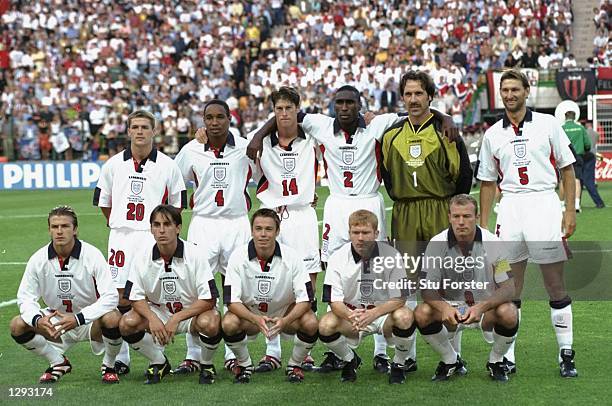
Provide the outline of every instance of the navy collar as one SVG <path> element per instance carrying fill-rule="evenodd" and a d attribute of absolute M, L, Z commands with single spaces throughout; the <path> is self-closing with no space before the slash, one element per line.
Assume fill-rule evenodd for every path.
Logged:
<path fill-rule="evenodd" d="M 221 151 L 223 151 L 226 145 L 229 145 L 233 147 L 235 146 L 235 140 L 233 135 L 230 130 L 229 132 L 228 130 L 227 140 L 226 138 L 226 143 L 221 147 Z M 205 145 L 204 143 L 204 150 L 207 151 L 211 148 L 207 142 Z"/>
<path fill-rule="evenodd" d="M 375 243 L 370 256 L 367 261 L 371 260 L 376 257 L 380 256 L 379 245 L 378 247 L 378 242 L 373 242 Z M 357 253 L 352 244 L 351 245 L 351 253 L 354 260 L 356 264 L 360 262 L 363 258 Z"/>
<path fill-rule="evenodd" d="M 76 259 L 79 259 L 80 257 L 81 250 L 82 246 L 81 242 L 76 238 L 75 239 L 75 243 L 73 248 L 70 254 L 70 256 Z M 52 241 L 48 246 L 48 259 L 50 260 L 56 257 L 58 257 L 58 255 L 53 246 L 53 245 Z"/>
<path fill-rule="evenodd" d="M 526 113 L 523 119 L 519 125 L 519 128 L 521 128 L 525 122 L 531 122 L 533 118 L 532 111 L 528 108 L 527 107 L 526 112 Z M 503 117 L 503 128 L 506 128 L 512 124 L 506 112 L 504 112 Z"/>
<path fill-rule="evenodd" d="M 452 229 L 452 227 L 449 227 L 447 232 L 447 236 L 448 248 L 452 248 L 458 244 L 458 242 L 454 233 Z M 476 242 L 482 242 L 482 231 L 480 227 L 476 225 L 476 231 L 474 239 L 470 244 L 470 251 L 475 241 Z"/>
<path fill-rule="evenodd" d="M 366 123 L 364 117 L 360 114 L 358 114 L 357 128 L 361 128 L 365 129 L 366 127 Z M 337 118 L 335 118 L 333 124 L 334 134 L 337 134 L 341 129 L 340 124 Z"/>
<path fill-rule="evenodd" d="M 257 258 L 257 254 L 253 239 L 251 240 L 248 245 L 248 253 L 249 261 L 251 261 L 256 258 Z M 275 241 L 275 247 L 273 255 L 274 256 L 282 257 L 280 246 L 277 241 L 276 243 Z M 271 263 L 271 258 L 267 261 Z"/>
<path fill-rule="evenodd" d="M 145 162 L 148 160 L 153 161 L 151 162 L 156 162 L 158 150 L 154 147 L 151 151 L 147 158 L 144 159 L 141 163 Z M 123 156 L 123 160 L 126 161 L 132 158 L 131 148 L 129 147 L 124 150 Z"/>
<path fill-rule="evenodd" d="M 183 258 L 184 256 L 184 245 L 183 241 L 179 238 L 177 238 L 177 246 L 175 251 L 172 257 L 177 258 Z M 157 245 L 156 243 L 153 247 L 152 254 L 152 259 L 153 261 L 157 260 L 161 258 L 161 254 Z"/>
<path fill-rule="evenodd" d="M 305 141 L 306 137 L 305 133 L 301 127 L 302 126 L 298 126 L 298 131 L 297 138 L 293 139 L 290 143 L 286 148 L 290 151 L 294 141 L 298 138 L 304 139 Z M 278 145 L 279 143 L 278 133 L 276 132 L 275 132 L 270 135 L 271 146 L 274 147 Z"/>

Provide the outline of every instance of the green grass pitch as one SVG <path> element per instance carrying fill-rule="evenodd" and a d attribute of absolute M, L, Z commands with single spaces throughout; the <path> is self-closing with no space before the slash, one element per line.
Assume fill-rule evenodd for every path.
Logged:
<path fill-rule="evenodd" d="M 92 355 L 86 342 L 75 346 L 67 354 L 73 365 L 73 372 L 54 385 L 54 401 L 69 404 L 100 402 L 107 404 L 142 403 L 275 404 L 343 404 L 351 402 L 366 404 L 414 403 L 421 404 L 590 404 L 604 402 L 612 393 L 607 367 L 612 360 L 611 351 L 612 324 L 608 321 L 612 306 L 610 301 L 573 301 L 576 360 L 580 376 L 573 380 L 563 380 L 559 376 L 556 360 L 557 346 L 550 322 L 550 312 L 546 301 L 529 300 L 523 303 L 523 319 L 517 345 L 518 373 L 504 386 L 490 381 L 484 368 L 489 349 L 478 331 L 469 330 L 464 333 L 462 354 L 468 364 L 469 374 L 441 384 L 429 382 L 439 357 L 418 337 L 418 371 L 409 375 L 405 385 L 389 386 L 385 377 L 372 370 L 371 363 L 373 346 L 371 338 L 366 339 L 358 351 L 364 361 L 355 384 L 340 384 L 339 373 L 325 375 L 307 372 L 304 384 L 293 385 L 286 382 L 282 369 L 268 374 L 255 374 L 250 385 L 233 385 L 231 375 L 222 369 L 222 348 L 218 352 L 215 362 L 219 373 L 217 382 L 210 386 L 197 385 L 197 375 L 182 377 L 169 377 L 154 387 L 143 386 L 146 360 L 132 351 L 132 372 L 121 379 L 121 384 L 105 386 L 101 382 L 99 369 L 102 358 Z M 0 198 L 0 272 L 2 279 L 0 286 L 0 303 L 14 299 L 27 260 L 34 251 L 48 242 L 46 213 L 57 204 L 72 204 L 79 216 L 79 237 L 97 246 L 105 253 L 108 233 L 102 214 L 91 205 L 92 192 L 88 190 L 71 191 L 26 191 L 2 192 Z M 0 402 L 8 401 L 8 387 L 37 386 L 37 379 L 47 366 L 45 361 L 15 344 L 9 333 L 9 320 L 18 313 L 17 305 L 0 306 Z M 583 212 L 578 215 L 578 229 L 572 241 L 612 241 L 610 208 L 596 210 L 585 192 L 583 199 Z M 174 344 L 167 348 L 167 354 L 174 367 L 184 358 L 185 340 L 180 335 Z M 264 354 L 264 340 L 260 337 L 248 347 L 255 362 Z M 601 183 L 599 187 L 605 201 L 612 206 L 612 184 Z M 319 187 L 320 200 L 317 210 L 320 218 L 328 190 Z M 312 353 L 318 364 L 325 348 L 319 342 Z M 609 271 L 611 253 L 603 255 L 603 269 Z M 290 351 L 290 343 L 283 343 L 283 366 Z M 188 211 L 184 213 L 184 236 L 192 213 Z M 612 284 L 602 286 L 603 291 L 612 289 Z"/>

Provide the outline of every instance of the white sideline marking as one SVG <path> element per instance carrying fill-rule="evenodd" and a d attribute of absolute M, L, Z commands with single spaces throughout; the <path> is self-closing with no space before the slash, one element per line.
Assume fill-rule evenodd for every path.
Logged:
<path fill-rule="evenodd" d="M 0 262 L 0 266 L 3 265 L 25 265 L 28 263 L 26 262 Z"/>
<path fill-rule="evenodd" d="M 13 299 L 5 302 L 0 302 L 0 308 L 9 306 L 17 303 L 17 299 Z"/>

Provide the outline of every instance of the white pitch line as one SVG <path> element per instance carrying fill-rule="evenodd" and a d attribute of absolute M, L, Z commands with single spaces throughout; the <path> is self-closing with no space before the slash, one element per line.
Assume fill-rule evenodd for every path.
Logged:
<path fill-rule="evenodd" d="M 26 262 L 0 262 L 0 266 L 5 265 L 5 266 L 14 265 L 25 265 L 28 263 Z"/>
<path fill-rule="evenodd" d="M 9 306 L 15 304 L 17 304 L 17 299 L 13 299 L 5 302 L 0 302 L 0 308 Z"/>

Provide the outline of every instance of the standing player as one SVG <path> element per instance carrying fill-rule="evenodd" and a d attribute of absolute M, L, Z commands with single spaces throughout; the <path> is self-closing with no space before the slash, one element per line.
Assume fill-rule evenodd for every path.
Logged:
<path fill-rule="evenodd" d="M 431 288 L 421 290 L 424 302 L 417 306 L 414 316 L 423 338 L 442 358 L 431 380 L 438 381 L 448 380 L 454 374 L 466 375 L 467 371 L 462 360 L 449 341 L 450 331 L 455 334 L 463 328 L 480 327 L 486 340 L 493 344 L 489 356 L 487 368 L 492 379 L 504 382 L 509 380 L 503 358 L 513 341 L 518 329 L 518 315 L 516 307 L 511 303 L 514 292 L 514 282 L 509 274 L 510 268 L 498 238 L 487 230 L 477 227 L 478 214 L 476 199 L 466 194 L 459 194 L 450 199 L 448 217 L 451 226 L 432 238 L 427 247 L 421 274 L 422 282 Z M 453 288 L 460 283 L 467 287 Z M 451 260 L 454 266 L 445 267 Z"/>
<path fill-rule="evenodd" d="M 470 192 L 472 178 L 472 172 L 466 148 L 461 137 L 452 143 L 442 136 L 440 130 L 441 120 L 432 113 L 429 106 L 435 94 L 435 85 L 429 74 L 422 72 L 411 71 L 401 76 L 400 87 L 405 104 L 408 111 L 408 117 L 388 129 L 382 137 L 382 170 L 385 186 L 390 196 L 394 201 L 391 224 L 392 239 L 399 242 L 414 241 L 428 241 L 435 235 L 448 226 L 448 199 L 455 194 Z"/>
<path fill-rule="evenodd" d="M 220 329 L 220 316 L 215 307 L 218 296 L 218 291 L 205 254 L 195 244 L 179 239 L 182 222 L 180 211 L 169 205 L 160 205 L 153 210 L 150 217 L 151 231 L 156 242 L 145 250 L 144 255 L 136 259 L 125 286 L 125 295 L 133 304 L 133 309 L 121 317 L 120 330 L 124 339 L 130 346 L 149 360 L 150 364 L 146 372 L 146 384 L 156 384 L 170 372 L 170 364 L 163 352 L 163 347 L 174 340 L 175 333 L 184 333 L 195 336 L 194 340 L 201 345 L 200 371 L 199 384 L 213 384 L 216 374 L 213 362 L 214 353 L 222 337 Z"/>
<path fill-rule="evenodd" d="M 515 241 L 509 259 L 515 281 L 517 304 L 520 319 L 520 297 L 523 287 L 527 258 L 540 265 L 544 283 L 550 298 L 551 318 L 560 350 L 559 359 L 561 377 L 576 377 L 577 373 L 574 362 L 572 314 L 571 299 L 564 288 L 563 265 L 568 258 L 564 240 L 572 235 L 576 228 L 575 195 L 575 178 L 572 164 L 575 160 L 566 134 L 553 116 L 533 112 L 525 105 L 530 89 L 528 79 L 520 71 L 510 70 L 501 75 L 500 90 L 505 109 L 504 117 L 486 131 L 480 151 L 478 177 L 481 181 L 480 201 L 482 213 L 480 224 L 483 229 L 487 227 L 497 179 L 501 177 L 499 186 L 502 192 L 495 232 L 503 241 Z M 566 211 L 562 212 L 555 190 L 558 182 L 557 171 L 559 167 L 561 172 L 565 195 Z M 512 346 L 507 355 L 507 364 L 510 372 L 516 372 L 514 350 Z"/>
<path fill-rule="evenodd" d="M 115 383 L 119 381 L 114 368 L 115 357 L 119 351 L 122 342 L 118 327 L 120 315 L 116 309 L 118 296 L 109 274 L 103 254 L 93 246 L 77 239 L 78 219 L 73 209 L 67 206 L 58 206 L 48 214 L 48 224 L 51 243 L 40 249 L 29 259 L 17 293 L 17 298 L 20 314 L 11 320 L 10 329 L 12 338 L 26 349 L 48 360 L 50 366 L 40 378 L 39 383 L 54 383 L 64 375 L 71 372 L 71 363 L 63 354 L 77 342 L 89 341 L 93 352 L 98 355 L 104 351 L 103 368 L 103 383 Z M 41 297 L 47 308 L 41 308 L 39 301 Z"/>
<path fill-rule="evenodd" d="M 412 310 L 405 306 L 408 290 L 402 286 L 406 281 L 406 272 L 404 268 L 393 261 L 394 266 L 377 269 L 377 264 L 387 263 L 386 259 L 390 258 L 394 260 L 401 257 L 398 251 L 386 243 L 376 242 L 378 231 L 378 219 L 373 213 L 366 210 L 358 210 L 349 216 L 349 234 L 352 241 L 342 247 L 331 256 L 328 263 L 323 290 L 323 301 L 331 304 L 331 310 L 322 317 L 319 327 L 320 339 L 345 362 L 342 371 L 341 378 L 343 382 L 351 382 L 356 380 L 356 371 L 362 360 L 349 345 L 358 346 L 361 338 L 366 334 L 383 334 L 395 344 L 395 356 L 390 367 L 389 384 L 401 384 L 405 382 L 404 362 L 415 338 Z"/>
<path fill-rule="evenodd" d="M 317 143 L 298 126 L 297 119 L 300 103 L 300 96 L 293 87 L 281 87 L 278 91 L 274 91 L 271 95 L 278 132 L 272 134 L 264 140 L 262 155 L 254 177 L 258 183 L 257 196 L 263 207 L 275 210 L 281 219 L 279 242 L 292 248 L 302 255 L 304 267 L 309 274 L 313 289 L 316 289 L 317 274 L 321 271 L 318 236 L 318 222 L 316 212 L 311 204 L 315 194 L 316 172 L 318 165 L 316 158 Z M 274 342 L 268 343 L 266 354 L 255 369 L 255 372 L 266 372 L 280 367 L 280 341 L 277 337 Z M 304 368 L 312 369 L 314 362 L 309 355 L 304 361 Z M 313 303 L 313 311 L 316 312 L 316 299 Z"/>
<path fill-rule="evenodd" d="M 147 111 L 139 110 L 128 115 L 127 127 L 128 135 L 131 141 L 129 148 L 111 158 L 104 164 L 94 193 L 93 204 L 100 207 L 107 220 L 110 229 L 108 248 L 108 261 L 112 279 L 119 292 L 119 310 L 123 315 L 131 309 L 131 303 L 123 297 L 123 290 L 133 261 L 140 257 L 146 248 L 155 243 L 147 221 L 153 209 L 161 203 L 168 203 L 178 208 L 186 208 L 186 189 L 180 172 L 173 160 L 154 148 L 153 144 L 156 122 L 154 116 Z M 119 374 L 129 373 L 129 353 L 127 345 L 124 345 L 115 366 Z"/>
<path fill-rule="evenodd" d="M 590 151 L 591 147 L 591 141 L 585 128 L 580 124 L 576 122 L 576 114 L 574 110 L 569 110 L 564 113 L 565 118 L 565 122 L 562 127 L 569 139 L 575 154 L 576 161 L 574 164 L 575 182 L 576 188 L 575 207 L 577 212 L 581 212 L 580 200 L 581 202 L 582 187 L 581 180 L 583 176 L 584 157 L 586 153 Z"/>
<path fill-rule="evenodd" d="M 248 217 L 251 201 L 246 188 L 251 177 L 250 159 L 245 154 L 247 143 L 243 138 L 234 136 L 229 130 L 231 117 L 229 107 L 224 101 L 214 99 L 206 103 L 204 110 L 204 122 L 207 138 L 204 145 L 193 139 L 180 151 L 175 160 L 182 174 L 185 183 L 194 182 L 195 189 L 191 202 L 193 213 L 188 232 L 188 240 L 197 244 L 208 251 L 210 265 L 213 273 L 219 272 L 223 283 L 229 258 L 234 249 L 247 243 L 250 238 L 250 226 Z M 173 373 L 182 374 L 189 373 L 197 370 L 199 366 L 200 347 L 192 341 L 191 335 L 187 335 L 187 357 Z M 226 365 L 230 367 L 235 358 L 226 346 Z"/>
<path fill-rule="evenodd" d="M 280 231 L 280 220 L 274 211 L 263 208 L 254 213 L 252 219 L 252 240 L 246 245 L 234 251 L 229 261 L 224 289 L 224 301 L 229 304 L 229 311 L 224 315 L 222 323 L 225 341 L 237 356 L 237 365 L 234 369 L 235 383 L 249 383 L 253 368 L 247 345 L 247 336 L 253 336 L 260 332 L 270 339 L 281 333 L 295 334 L 293 353 L 288 363 L 286 372 L 289 382 L 303 382 L 304 376 L 301 364 L 303 359 L 316 343 L 318 323 L 309 303 L 314 299 L 312 284 L 304 267 L 302 256 L 288 246 L 278 243 L 277 238 Z"/>
<path fill-rule="evenodd" d="M 397 114 L 385 114 L 377 116 L 366 126 L 365 120 L 359 113 L 361 106 L 360 92 L 352 86 L 342 86 L 336 92 L 334 99 L 335 118 L 320 114 L 299 114 L 298 118 L 306 134 L 312 137 L 322 146 L 323 156 L 328 175 L 330 194 L 325 203 L 324 210 L 321 261 L 325 264 L 330 255 L 349 241 L 348 226 L 348 216 L 356 210 L 363 209 L 373 212 L 378 218 L 379 230 L 378 239 L 382 241 L 387 239 L 384 200 L 379 191 L 381 179 L 380 166 L 380 140 L 386 129 L 401 119 Z M 262 141 L 265 136 L 276 130 L 276 121 L 272 118 L 254 136 L 246 153 L 254 160 L 262 147 Z M 374 368 L 380 372 L 386 373 L 389 368 L 389 361 L 386 355 L 386 342 L 381 335 L 375 335 Z M 342 363 L 333 353 L 329 353 L 321 365 L 321 372 L 341 369 Z M 450 117 L 445 116 L 445 128 L 454 128 Z M 417 358 L 415 354 L 410 354 L 412 359 Z"/>

